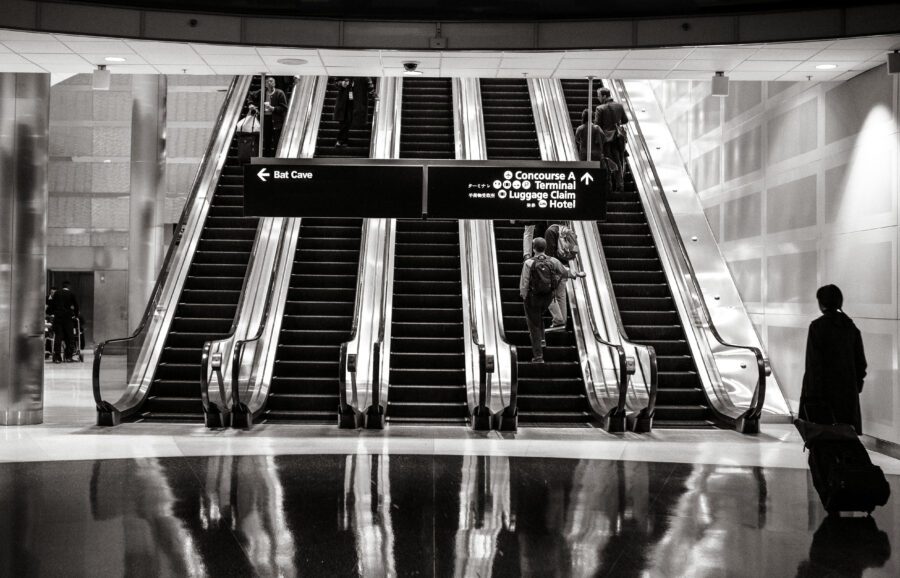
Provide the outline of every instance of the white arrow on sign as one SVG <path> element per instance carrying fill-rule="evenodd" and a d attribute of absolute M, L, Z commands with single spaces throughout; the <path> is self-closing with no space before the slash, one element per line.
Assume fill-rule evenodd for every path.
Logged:
<path fill-rule="evenodd" d="M 265 167 L 258 172 L 258 176 L 261 181 L 266 182 L 266 177 L 270 177 L 270 173 L 266 172 L 266 171 Z"/>
<path fill-rule="evenodd" d="M 588 173 L 586 171 L 580 179 L 585 185 L 587 185 L 592 181 L 595 179 Z"/>

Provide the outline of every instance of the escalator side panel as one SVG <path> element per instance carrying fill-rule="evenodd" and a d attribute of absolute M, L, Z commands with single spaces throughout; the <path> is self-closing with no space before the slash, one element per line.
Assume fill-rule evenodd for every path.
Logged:
<path fill-rule="evenodd" d="M 523 225 L 498 220 L 493 223 L 496 245 L 506 338 L 518 349 L 518 407 L 520 424 L 587 424 L 593 421 L 581 371 L 574 333 L 570 326 L 564 331 L 546 334 L 545 364 L 531 364 L 532 350 L 524 316 L 524 308 L 518 292 L 518 283 L 522 267 L 523 247 L 522 243 Z M 488 159 L 518 159 L 541 160 L 541 154 L 526 80 L 495 80 L 481 79 L 481 86 Z M 545 324 L 549 326 L 549 317 L 545 317 Z"/>
<path fill-rule="evenodd" d="M 607 205 L 607 220 L 598 225 L 618 307 L 628 337 L 638 343 L 656 348 L 659 366 L 658 393 L 654 425 L 660 427 L 707 427 L 713 425 L 713 419 L 681 321 L 630 169 L 626 163 L 625 192 L 612 195 Z M 563 80 L 562 84 L 573 126 L 581 125 L 581 113 L 587 106 L 587 80 Z"/>

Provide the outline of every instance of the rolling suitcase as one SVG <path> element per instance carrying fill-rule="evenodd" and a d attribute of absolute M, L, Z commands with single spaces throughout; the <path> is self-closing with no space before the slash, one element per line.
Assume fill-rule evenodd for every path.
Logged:
<path fill-rule="evenodd" d="M 808 460 L 814 486 L 825 508 L 829 513 L 851 511 L 871 513 L 877 506 L 884 506 L 890 495 L 890 488 L 881 468 L 872 463 L 866 450 L 858 438 L 853 427 L 847 424 L 837 424 L 831 416 L 830 423 L 820 418 L 815 421 L 804 419 L 795 419 L 795 424 L 810 452 Z M 827 413 L 820 408 L 816 414 L 823 415 Z"/>

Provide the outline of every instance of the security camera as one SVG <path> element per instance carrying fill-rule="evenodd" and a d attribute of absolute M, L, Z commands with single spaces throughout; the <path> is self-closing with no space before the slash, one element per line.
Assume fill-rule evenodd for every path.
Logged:
<path fill-rule="evenodd" d="M 402 63 L 403 66 L 405 71 L 411 73 L 416 71 L 419 63 L 416 61 L 408 61 Z"/>

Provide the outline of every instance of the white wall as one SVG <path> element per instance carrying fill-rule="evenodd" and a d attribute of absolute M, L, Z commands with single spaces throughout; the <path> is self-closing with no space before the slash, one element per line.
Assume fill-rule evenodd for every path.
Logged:
<path fill-rule="evenodd" d="M 882 66 L 841 83 L 732 82 L 729 98 L 711 97 L 709 82 L 655 81 L 654 88 L 719 243 L 785 392 L 794 408 L 800 393 L 808 323 L 818 315 L 815 292 L 819 286 L 833 282 L 845 292 L 845 309 L 862 331 L 870 369 L 862 399 L 864 428 L 872 436 L 900 443 L 900 370 L 900 331 L 898 267 L 900 236 L 898 217 L 900 145 L 900 82 Z"/>

